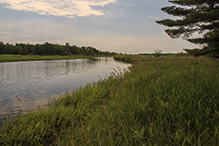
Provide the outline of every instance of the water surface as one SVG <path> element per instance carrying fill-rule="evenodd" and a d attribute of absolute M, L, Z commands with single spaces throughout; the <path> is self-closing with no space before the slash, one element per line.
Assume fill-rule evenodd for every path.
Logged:
<path fill-rule="evenodd" d="M 0 63 L 0 120 L 2 120 L 5 115 L 17 114 L 21 110 L 32 109 L 36 108 L 40 105 L 45 106 L 48 104 L 48 97 L 59 97 L 59 95 L 69 91 L 75 90 L 85 85 L 90 82 L 94 82 L 100 80 L 99 76 L 103 78 L 107 77 L 113 70 L 113 68 L 126 68 L 131 65 L 129 64 L 114 61 L 113 57 L 99 57 L 101 58 L 83 59 L 60 60 L 44 61 L 28 61 L 20 62 Z M 17 96 L 22 100 L 22 103 L 18 101 Z"/>

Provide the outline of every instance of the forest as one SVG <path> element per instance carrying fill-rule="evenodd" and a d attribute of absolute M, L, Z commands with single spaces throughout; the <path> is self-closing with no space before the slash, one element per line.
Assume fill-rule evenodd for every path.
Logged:
<path fill-rule="evenodd" d="M 16 43 L 15 45 L 7 43 L 5 44 L 4 42 L 0 42 L 0 54 L 12 54 L 31 55 L 72 55 L 76 54 L 81 55 L 104 55 L 108 56 L 112 55 L 116 55 L 118 53 L 113 52 L 103 51 L 98 50 L 95 48 L 90 46 L 86 47 L 85 46 L 79 47 L 75 45 L 71 46 L 68 42 L 64 45 L 56 44 L 54 44 L 46 42 L 43 44 L 37 44 L 35 45 L 27 43 L 28 44 L 20 43 Z"/>

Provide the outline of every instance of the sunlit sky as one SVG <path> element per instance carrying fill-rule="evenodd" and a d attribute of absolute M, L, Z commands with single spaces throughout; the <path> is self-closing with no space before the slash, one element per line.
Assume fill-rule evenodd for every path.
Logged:
<path fill-rule="evenodd" d="M 13 44 L 18 43 L 42 44 L 46 42 L 63 45 L 68 41 L 70 45 L 85 46 L 91 46 L 103 51 L 127 53 L 153 53 L 154 50 L 161 49 L 165 53 L 171 53 L 182 52 L 184 48 L 192 48 L 199 47 L 180 38 L 178 39 L 171 39 L 164 31 L 167 27 L 159 25 L 154 21 L 169 18 L 174 18 L 160 10 L 162 7 L 172 5 L 166 0 L 0 0 L 0 41 Z"/>

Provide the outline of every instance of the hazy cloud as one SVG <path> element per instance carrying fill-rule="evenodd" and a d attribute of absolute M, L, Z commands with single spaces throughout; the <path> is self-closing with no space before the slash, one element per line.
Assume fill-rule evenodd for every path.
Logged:
<path fill-rule="evenodd" d="M 67 41 L 59 40 L 51 40 L 55 43 L 65 44 Z"/>
<path fill-rule="evenodd" d="M 11 40 L 13 38 L 7 37 L 1 37 L 0 35 L 0 40 L 4 40 L 3 41 L 7 40 Z"/>
<path fill-rule="evenodd" d="M 118 1 L 114 0 L 0 0 L 0 4 L 6 4 L 6 8 L 18 10 L 22 11 L 26 11 L 35 12 L 41 15 L 47 15 L 62 16 L 66 16 L 70 18 L 74 18 L 76 16 L 85 16 L 94 15 L 98 16 L 105 15 L 105 12 L 101 9 L 95 9 L 91 7 L 96 6 L 104 6 L 111 3 L 115 3 Z"/>
<path fill-rule="evenodd" d="M 11 33 L 7 32 L 1 32 L 2 34 L 6 34 L 7 35 Z"/>
<path fill-rule="evenodd" d="M 149 18 L 157 20 L 161 20 L 160 19 L 159 17 L 152 16 L 148 16 Z"/>
<path fill-rule="evenodd" d="M 18 35 L 21 37 L 33 37 L 33 35 Z"/>

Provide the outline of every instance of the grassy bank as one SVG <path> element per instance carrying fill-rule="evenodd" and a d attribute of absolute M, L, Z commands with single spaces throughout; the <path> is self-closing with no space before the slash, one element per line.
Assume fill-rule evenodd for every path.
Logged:
<path fill-rule="evenodd" d="M 44 60 L 54 60 L 69 59 L 84 58 L 100 57 L 101 57 L 103 56 L 87 55 L 88 56 L 84 55 L 77 55 L 65 56 L 53 55 L 48 56 L 32 55 L 10 55 L 4 54 L 6 55 L 0 55 L 0 62 L 7 62 L 22 61 L 29 61 Z"/>
<path fill-rule="evenodd" d="M 167 145 L 200 145 L 219 146 L 219 62 L 204 57 L 200 58 L 180 57 L 175 56 L 155 58 L 139 56 L 125 56 L 124 60 L 125 61 L 130 58 L 128 62 L 134 63 L 130 71 L 124 70 L 126 72 L 123 76 L 120 69 L 115 70 L 108 79 L 103 79 L 96 83 L 90 83 L 86 86 L 77 90 L 52 102 L 49 109 L 43 109 L 36 111 L 30 111 L 27 118 L 21 113 L 18 118 L 7 119 L 0 131 L 0 145 L 99 145 L 158 145 L 162 146 Z M 116 59 L 121 60 L 124 56 L 115 56 Z"/>

